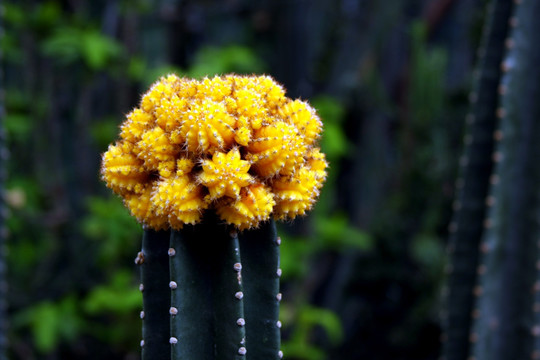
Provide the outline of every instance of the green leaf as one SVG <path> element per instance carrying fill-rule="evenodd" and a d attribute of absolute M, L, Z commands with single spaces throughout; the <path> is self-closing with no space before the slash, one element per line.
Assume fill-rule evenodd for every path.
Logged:
<path fill-rule="evenodd" d="M 321 144 L 321 148 L 322 152 L 326 154 L 328 159 L 332 162 L 341 157 L 343 157 L 351 151 L 351 147 L 342 128 L 339 124 L 327 123 L 324 127 L 324 131 L 322 135 Z"/>
<path fill-rule="evenodd" d="M 14 4 L 6 1 L 3 5 L 3 17 L 6 23 L 17 28 L 24 26 L 26 24 L 27 18 L 23 9 L 19 4 Z"/>
<path fill-rule="evenodd" d="M 315 328 L 319 327 L 323 329 L 331 344 L 338 345 L 344 340 L 344 331 L 339 317 L 333 312 L 327 309 L 307 305 L 303 305 L 298 311 L 297 318 L 294 320 L 292 333 L 290 339 L 282 344 L 283 351 L 287 358 L 303 359 L 308 360 L 326 359 L 326 355 L 323 350 L 312 343 L 310 337 Z M 289 322 L 285 321 L 284 325 L 288 327 Z"/>
<path fill-rule="evenodd" d="M 57 25 L 59 20 L 61 20 L 62 16 L 62 10 L 58 1 L 44 1 L 46 2 L 36 3 L 32 16 L 32 21 L 34 26 L 39 30 L 45 30 L 53 28 Z"/>
<path fill-rule="evenodd" d="M 12 112 L 8 112 L 5 117 L 5 128 L 8 135 L 8 139 L 13 140 L 17 142 L 23 142 L 29 138 L 32 129 L 32 125 L 30 116 L 22 113 Z"/>
<path fill-rule="evenodd" d="M 133 282 L 133 272 L 122 270 L 114 274 L 109 283 L 97 287 L 88 295 L 83 304 L 84 311 L 93 315 L 107 313 L 124 314 L 131 313 L 136 310 L 142 308 L 142 298 L 138 289 Z"/>
<path fill-rule="evenodd" d="M 97 70 L 102 70 L 110 62 L 118 57 L 122 52 L 122 47 L 118 42 L 111 38 L 96 31 L 82 33 L 81 51 L 83 58 L 90 68 Z"/>
<path fill-rule="evenodd" d="M 107 64 L 117 59 L 121 54 L 123 50 L 122 46 L 115 40 L 107 36 L 102 34 L 97 30 L 92 29 L 88 30 L 74 27 L 64 26 L 56 31 L 42 43 L 42 50 L 44 54 L 55 59 L 62 64 L 70 64 L 76 61 L 82 61 L 90 68 L 94 70 L 101 70 L 105 68 Z"/>
<path fill-rule="evenodd" d="M 63 27 L 58 29 L 49 37 L 43 41 L 41 48 L 44 54 L 54 59 L 62 64 L 70 64 L 79 59 L 81 55 L 80 46 L 80 34 L 78 29 L 69 27 Z"/>
<path fill-rule="evenodd" d="M 320 217 L 314 222 L 319 238 L 323 240 L 323 246 L 326 248 L 331 248 L 339 250 L 354 249 L 366 251 L 373 248 L 373 239 L 369 234 L 353 227 L 349 225 L 348 217 L 344 214 L 339 214 L 328 217 Z"/>
<path fill-rule="evenodd" d="M 147 70 L 147 64 L 144 59 L 141 58 L 136 56 L 134 56 L 130 58 L 127 68 L 127 73 L 130 78 L 134 80 L 143 80 L 146 72 Z"/>
<path fill-rule="evenodd" d="M 324 125 L 324 129 L 321 141 L 321 149 L 326 154 L 328 159 L 332 162 L 352 151 L 352 145 L 348 140 L 342 126 L 344 120 L 345 110 L 342 104 L 336 99 L 329 96 L 322 95 L 312 99 L 312 104 L 315 109 L 322 120 Z"/>
<path fill-rule="evenodd" d="M 282 240 L 280 261 L 280 265 L 283 274 L 282 278 L 286 280 L 290 278 L 302 278 L 307 272 L 309 263 L 307 260 L 308 256 L 312 253 L 314 247 L 310 242 L 302 238 L 298 238 L 286 237 L 286 232 L 281 235 Z"/>
<path fill-rule="evenodd" d="M 128 255 L 133 253 L 139 244 L 141 230 L 140 226 L 123 205 L 121 199 L 114 197 L 108 198 L 90 197 L 86 200 L 88 211 L 88 215 L 83 218 L 82 223 L 82 228 L 83 232 L 87 237 L 100 242 L 100 252 L 97 260 L 103 265 L 109 264 L 113 264 L 123 255 Z"/>
<path fill-rule="evenodd" d="M 14 327 L 30 327 L 31 332 L 38 350 L 43 353 L 48 353 L 54 350 L 61 341 L 70 341 L 76 338 L 80 333 L 82 321 L 79 315 L 76 298 L 73 296 L 68 296 L 56 302 L 48 301 L 43 301 L 15 315 L 14 322 Z"/>
<path fill-rule="evenodd" d="M 337 99 L 330 96 L 324 95 L 319 95 L 311 101 L 312 106 L 316 109 L 318 114 L 323 120 L 324 124 L 330 123 L 339 124 L 343 123 L 345 114 L 345 109 L 341 102 Z"/>
<path fill-rule="evenodd" d="M 307 305 L 300 310 L 299 323 L 310 326 L 319 326 L 324 329 L 330 341 L 334 345 L 336 345 L 343 341 L 344 333 L 340 319 L 335 313 L 327 309 Z"/>

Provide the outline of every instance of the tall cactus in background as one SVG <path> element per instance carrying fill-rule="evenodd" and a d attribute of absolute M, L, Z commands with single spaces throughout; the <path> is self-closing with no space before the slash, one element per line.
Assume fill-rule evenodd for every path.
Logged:
<path fill-rule="evenodd" d="M 7 234 L 6 215 L 7 209 L 5 201 L 4 185 L 7 177 L 6 170 L 6 164 L 8 153 L 6 146 L 5 130 L 4 126 L 5 110 L 4 76 L 2 64 L 3 55 L 0 49 L 0 360 L 7 359 L 7 291 L 6 268 L 6 263 L 5 259 L 7 246 L 6 242 Z M 3 4 L 0 0 L 0 39 L 2 36 L 4 18 L 3 20 L 4 9 Z"/>
<path fill-rule="evenodd" d="M 473 309 L 474 299 L 472 290 L 475 284 L 480 240 L 484 228 L 483 223 L 486 214 L 485 200 L 488 193 L 489 181 L 493 166 L 492 156 L 494 145 L 494 133 L 497 121 L 496 112 L 498 105 L 498 87 L 501 76 L 500 65 L 504 56 L 505 42 L 508 31 L 508 24 L 514 0 L 494 0 L 490 5 L 479 54 L 479 63 L 475 78 L 474 87 L 470 95 L 471 110 L 467 117 L 467 124 L 464 153 L 460 161 L 461 166 L 460 175 L 456 183 L 457 195 L 454 205 L 454 216 L 449 228 L 450 236 L 448 248 L 450 263 L 447 268 L 448 284 L 446 303 L 447 307 L 444 319 L 443 351 L 445 360 L 465 360 L 469 352 L 469 332 L 472 322 L 471 313 Z"/>
<path fill-rule="evenodd" d="M 504 41 L 508 50 L 500 67 L 503 73 L 497 88 L 500 95 L 497 109 L 490 103 L 483 103 L 479 95 L 477 100 L 497 115 L 499 123 L 493 133 L 495 141 L 494 151 L 490 158 L 495 164 L 488 182 L 483 178 L 484 186 L 489 185 L 489 194 L 485 201 L 486 219 L 481 221 L 475 217 L 476 229 L 483 223 L 483 229 L 475 238 L 476 245 L 480 240 L 476 284 L 473 288 L 470 280 L 475 278 L 469 269 L 468 277 L 461 278 L 475 298 L 474 309 L 459 308 L 463 303 L 449 303 L 449 315 L 462 311 L 464 316 L 472 316 L 472 329 L 459 328 L 461 338 L 470 332 L 469 336 L 471 358 L 479 360 L 518 359 L 540 359 L 539 337 L 540 333 L 538 294 L 540 290 L 538 267 L 540 256 L 538 238 L 540 231 L 539 217 L 540 203 L 539 193 L 540 183 L 540 168 L 537 161 L 540 156 L 540 78 L 540 51 L 535 41 L 540 31 L 540 24 L 537 20 L 540 15 L 540 2 L 533 0 L 520 0 L 512 4 L 504 4 L 510 27 L 510 35 Z M 452 255 L 451 266 L 455 270 L 461 260 L 478 250 Z M 449 341 L 453 331 L 459 330 L 450 326 L 447 330 Z M 450 302 L 452 298 L 452 273 L 450 287 Z M 503 3 L 495 1 L 495 9 Z M 448 344 L 446 354 L 451 354 Z M 500 38 L 500 47 L 504 44 Z M 462 354 L 461 360 L 468 354 Z"/>
<path fill-rule="evenodd" d="M 103 155 L 102 177 L 110 188 L 123 197 L 125 205 L 145 227 L 142 250 L 135 260 L 141 267 L 143 302 L 143 338 L 141 342 L 143 359 L 262 359 L 279 359 L 284 354 L 280 351 L 279 292 L 279 243 L 273 218 L 292 219 L 311 209 L 325 180 L 327 163 L 316 144 L 323 125 L 314 110 L 305 102 L 286 98 L 283 88 L 266 76 L 226 76 L 196 81 L 170 75 L 155 83 L 143 97 L 139 108 L 133 110 L 122 125 L 120 140 Z"/>
<path fill-rule="evenodd" d="M 535 264 L 539 259 L 540 209 L 540 108 L 540 50 L 537 45 L 537 38 L 540 33 L 540 2 L 533 0 L 522 0 L 517 3 L 510 22 L 511 32 L 507 41 L 508 51 L 502 65 L 504 73 L 500 86 L 500 108 L 496 111 L 501 120 L 496 135 L 497 143 L 493 158 L 496 163 L 492 179 L 492 184 L 487 202 L 489 207 L 481 246 L 482 254 L 478 271 L 480 276 L 475 292 L 478 298 L 476 308 L 473 312 L 476 321 L 470 338 L 473 343 L 472 355 L 479 359 L 531 359 L 540 358 L 540 352 L 533 353 L 533 335 L 540 336 L 533 314 L 535 292 L 540 291 Z"/>

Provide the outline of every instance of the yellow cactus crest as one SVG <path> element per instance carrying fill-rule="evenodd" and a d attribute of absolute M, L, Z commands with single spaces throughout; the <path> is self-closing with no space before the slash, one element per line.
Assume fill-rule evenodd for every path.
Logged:
<path fill-rule="evenodd" d="M 179 229 L 185 224 L 197 224 L 205 211 L 213 209 L 223 221 L 241 230 L 252 228 L 273 216 L 278 219 L 291 219 L 304 214 L 312 208 L 326 177 L 327 161 L 316 144 L 322 129 L 322 123 L 315 111 L 307 102 L 286 98 L 284 89 L 269 76 L 249 76 L 229 75 L 197 80 L 182 78 L 172 74 L 158 80 L 142 98 L 139 106 L 129 113 L 121 126 L 120 139 L 103 154 L 101 174 L 108 187 L 123 198 L 126 206 L 137 220 L 149 228 L 160 229 L 170 228 Z"/>

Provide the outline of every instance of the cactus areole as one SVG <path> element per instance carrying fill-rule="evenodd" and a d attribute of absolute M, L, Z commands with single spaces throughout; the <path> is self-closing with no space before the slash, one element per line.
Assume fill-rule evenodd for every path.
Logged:
<path fill-rule="evenodd" d="M 292 219 L 312 209 L 326 176 L 327 163 L 317 144 L 322 124 L 314 109 L 307 102 L 286 98 L 284 89 L 268 76 L 245 76 L 231 75 L 195 80 L 169 75 L 156 82 L 142 98 L 139 106 L 129 113 L 121 128 L 120 139 L 103 154 L 101 174 L 108 187 L 121 196 L 132 215 L 149 229 L 181 229 L 183 225 L 200 223 L 205 211 L 213 209 L 222 221 L 241 230 L 253 228 L 272 217 L 279 219 Z"/>
<path fill-rule="evenodd" d="M 103 154 L 101 174 L 108 187 L 121 196 L 130 212 L 145 228 L 141 250 L 134 261 L 142 268 L 140 289 L 143 294 L 142 360 L 171 360 L 281 359 L 279 306 L 282 296 L 279 290 L 279 247 L 281 240 L 277 235 L 274 220 L 294 219 L 312 209 L 326 176 L 327 161 L 316 144 L 323 126 L 314 109 L 307 102 L 286 98 L 284 89 L 268 76 L 247 76 L 229 75 L 195 80 L 169 75 L 156 82 L 142 98 L 139 106 L 129 113 L 121 128 L 120 139 Z"/>

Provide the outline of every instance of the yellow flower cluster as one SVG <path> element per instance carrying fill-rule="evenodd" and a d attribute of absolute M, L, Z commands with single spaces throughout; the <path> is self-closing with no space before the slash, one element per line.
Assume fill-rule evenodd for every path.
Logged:
<path fill-rule="evenodd" d="M 157 81 L 142 98 L 140 106 L 132 111 L 121 126 L 120 139 L 103 154 L 101 174 L 108 187 L 123 197 L 125 205 L 140 222 L 153 229 L 180 228 L 185 224 L 194 224 L 200 221 L 204 209 L 214 209 L 221 219 L 242 229 L 255 227 L 273 214 L 278 219 L 291 219 L 308 211 L 315 202 L 326 176 L 327 161 L 316 145 L 323 125 L 314 109 L 305 102 L 287 98 L 282 87 L 269 76 L 244 76 L 230 75 L 205 79 L 198 81 L 169 75 Z"/>

